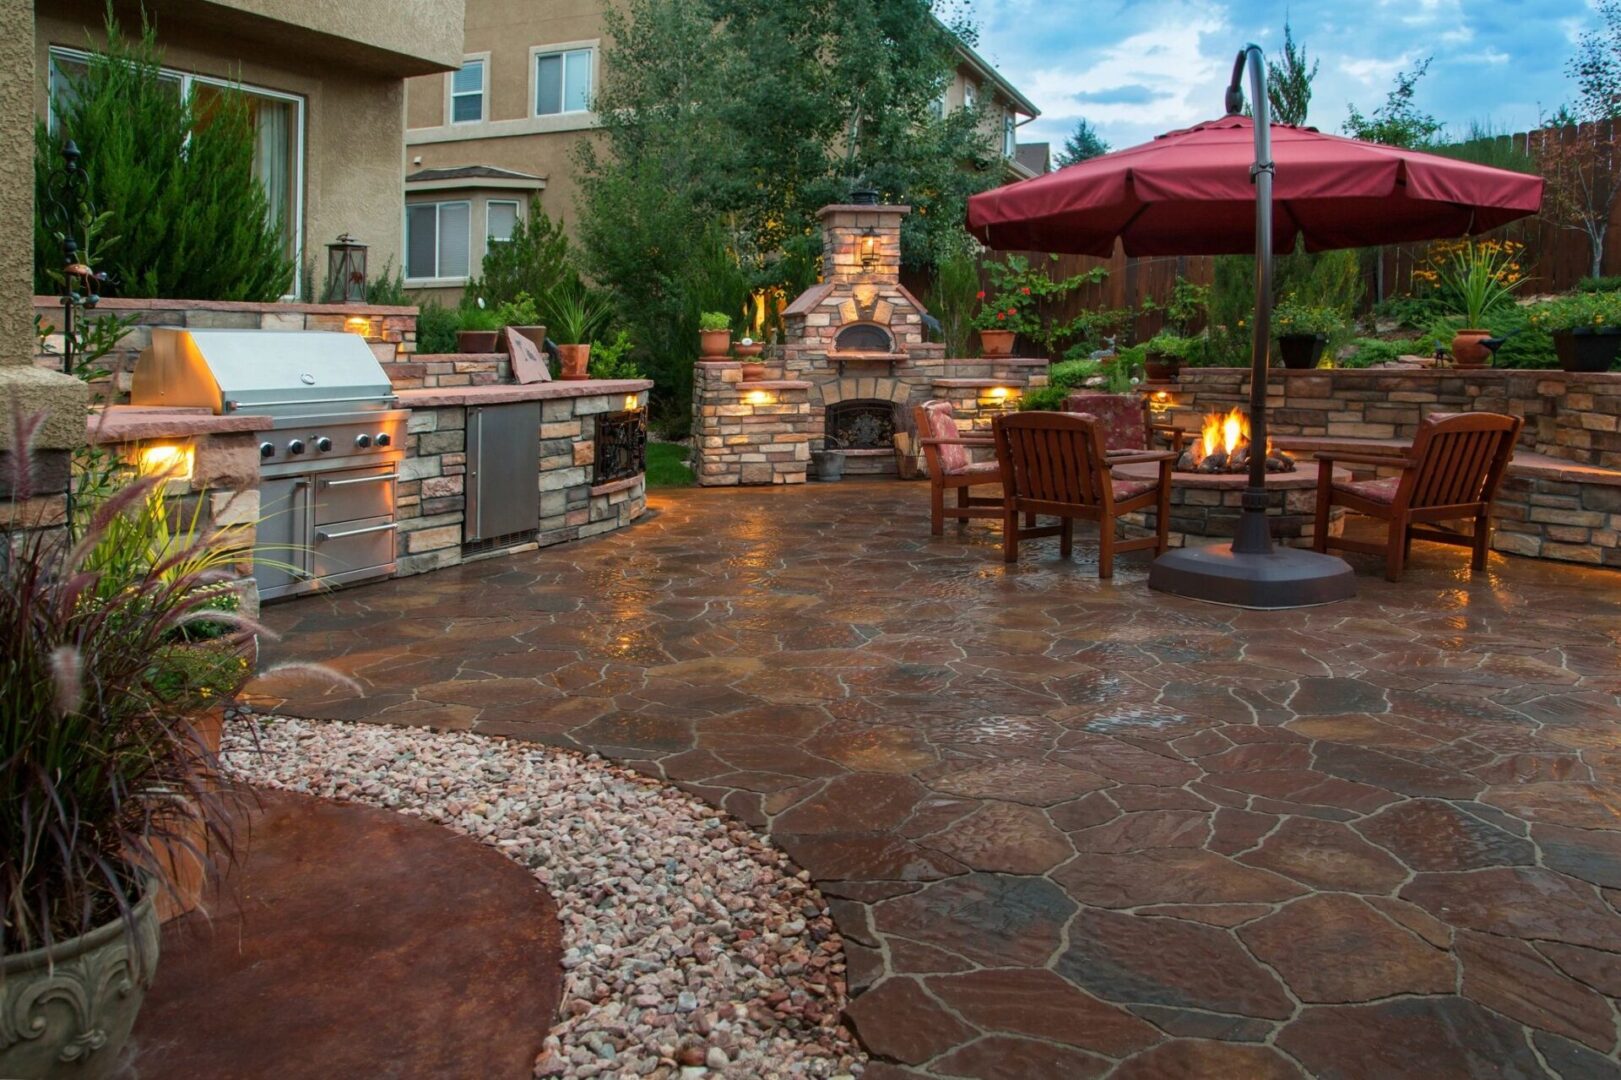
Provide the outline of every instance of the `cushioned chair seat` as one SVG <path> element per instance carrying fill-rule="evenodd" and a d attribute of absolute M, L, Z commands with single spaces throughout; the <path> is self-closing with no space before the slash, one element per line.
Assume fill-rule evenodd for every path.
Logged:
<path fill-rule="evenodd" d="M 1401 477 L 1386 478 L 1362 481 L 1349 481 L 1335 482 L 1334 488 L 1369 501 L 1387 505 L 1393 504 L 1400 484 Z"/>
<path fill-rule="evenodd" d="M 947 475 L 956 476 L 984 476 L 987 483 L 1000 480 L 1000 465 L 995 461 L 972 463 L 960 467 L 947 470 Z"/>
<path fill-rule="evenodd" d="M 1157 480 L 1113 480 L 1112 484 L 1114 501 L 1119 502 L 1156 490 L 1158 486 Z"/>

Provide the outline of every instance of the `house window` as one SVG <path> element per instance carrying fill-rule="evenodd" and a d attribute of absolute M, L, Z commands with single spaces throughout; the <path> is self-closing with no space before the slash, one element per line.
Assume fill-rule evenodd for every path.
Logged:
<path fill-rule="evenodd" d="M 944 119 L 948 111 L 948 102 L 947 98 L 948 88 L 942 88 L 938 96 L 931 102 L 930 113 L 936 119 Z"/>
<path fill-rule="evenodd" d="M 973 110 L 977 104 L 977 89 L 973 83 L 965 83 L 963 92 L 964 98 L 964 109 Z"/>
<path fill-rule="evenodd" d="M 1014 157 L 1016 153 L 1016 122 L 1013 113 L 1007 113 L 1004 117 L 1003 140 L 1003 156 L 1010 158 Z"/>
<path fill-rule="evenodd" d="M 486 205 L 486 233 L 487 243 L 501 243 L 510 241 L 517 221 L 519 204 L 515 201 L 499 200 L 491 200 Z"/>
<path fill-rule="evenodd" d="M 450 110 L 452 124 L 478 122 L 484 120 L 484 90 L 485 60 L 466 60 L 462 67 L 450 75 L 451 83 Z"/>
<path fill-rule="evenodd" d="M 406 278 L 415 280 L 466 279 L 470 273 L 471 204 L 467 200 L 437 203 L 411 203 L 406 208 L 405 238 L 406 254 Z"/>
<path fill-rule="evenodd" d="M 178 97 L 190 100 L 199 121 L 205 123 L 221 95 L 230 88 L 242 94 L 254 127 L 253 173 L 264 188 L 272 214 L 276 215 L 287 253 L 293 258 L 295 267 L 301 267 L 302 222 L 302 177 L 305 136 L 305 113 L 303 97 L 238 83 L 163 68 L 160 77 L 165 87 L 172 85 Z M 54 133 L 60 104 L 71 99 L 74 80 L 81 79 L 89 72 L 90 54 L 77 50 L 51 47 L 48 57 L 48 125 Z M 295 278 L 292 294 L 297 296 L 300 286 Z"/>
<path fill-rule="evenodd" d="M 536 54 L 536 114 L 541 116 L 588 111 L 592 78 L 593 49 L 584 49 Z"/>

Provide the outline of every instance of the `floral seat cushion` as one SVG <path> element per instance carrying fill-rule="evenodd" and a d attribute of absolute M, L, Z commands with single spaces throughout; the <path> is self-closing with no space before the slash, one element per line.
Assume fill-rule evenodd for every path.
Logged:
<path fill-rule="evenodd" d="M 1368 501 L 1386 505 L 1393 504 L 1401 481 L 1400 477 L 1385 478 L 1361 481 L 1339 481 L 1334 484 L 1335 489 L 1358 497 Z"/>
<path fill-rule="evenodd" d="M 1117 480 L 1112 481 L 1113 498 L 1116 503 L 1156 490 L 1158 483 L 1157 479 L 1139 480 Z"/>
<path fill-rule="evenodd" d="M 931 402 L 922 407 L 929 426 L 928 437 L 945 440 L 955 440 L 960 438 L 951 406 L 948 402 Z M 955 475 L 967 471 L 971 464 L 967 449 L 961 443 L 943 442 L 936 447 L 942 469 L 946 475 Z"/>

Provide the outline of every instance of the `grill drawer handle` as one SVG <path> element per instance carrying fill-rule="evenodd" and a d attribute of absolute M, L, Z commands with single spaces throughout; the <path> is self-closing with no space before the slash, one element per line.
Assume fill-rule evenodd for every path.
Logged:
<path fill-rule="evenodd" d="M 316 536 L 317 540 L 323 542 L 385 531 L 391 531 L 397 529 L 395 522 L 370 527 L 338 533 L 317 532 Z"/>
<path fill-rule="evenodd" d="M 225 412 L 235 412 L 245 405 L 253 407 L 272 407 L 337 403 L 393 401 L 398 400 L 391 396 L 381 397 L 374 395 L 359 396 L 273 400 L 245 402 L 235 399 L 225 399 L 224 404 Z"/>
<path fill-rule="evenodd" d="M 396 480 L 398 476 L 397 472 L 379 475 L 341 480 L 321 481 L 325 487 L 337 487 L 361 484 L 376 483 Z"/>

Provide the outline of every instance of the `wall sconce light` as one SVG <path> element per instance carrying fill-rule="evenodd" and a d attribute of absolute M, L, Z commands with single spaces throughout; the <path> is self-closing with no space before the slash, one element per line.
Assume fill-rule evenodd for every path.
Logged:
<path fill-rule="evenodd" d="M 639 397 L 635 394 L 628 394 L 624 400 L 624 410 L 628 412 L 634 412 L 638 410 L 639 406 Z"/>
<path fill-rule="evenodd" d="M 136 458 L 136 470 L 143 476 L 159 477 L 168 480 L 189 481 L 193 475 L 194 459 L 194 449 L 191 443 L 158 443 L 141 447 Z"/>
<path fill-rule="evenodd" d="M 372 319 L 357 315 L 348 317 L 345 321 L 344 326 L 345 331 L 361 336 L 370 341 L 378 336 L 374 332 Z"/>
<path fill-rule="evenodd" d="M 1010 397 L 1012 393 L 1008 387 L 998 386 L 990 389 L 988 396 L 992 399 L 998 401 L 1004 401 Z"/>
<path fill-rule="evenodd" d="M 755 390 L 749 392 L 746 396 L 746 402 L 751 405 L 769 405 L 775 403 L 775 396 L 766 391 L 760 390 Z"/>
<path fill-rule="evenodd" d="M 871 273 L 877 270 L 880 260 L 878 241 L 878 236 L 875 230 L 869 228 L 863 232 L 859 242 L 858 248 L 860 263 L 863 272 Z"/>

